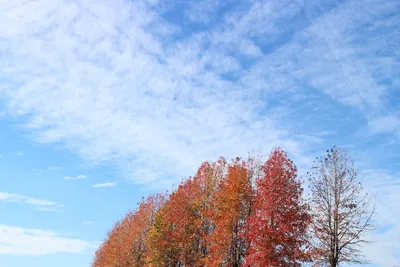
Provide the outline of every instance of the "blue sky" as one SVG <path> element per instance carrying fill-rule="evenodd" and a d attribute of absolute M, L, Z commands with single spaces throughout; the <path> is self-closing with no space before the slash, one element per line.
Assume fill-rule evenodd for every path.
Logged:
<path fill-rule="evenodd" d="M 290 154 L 302 174 L 310 167 L 312 160 L 334 144 L 348 149 L 356 164 L 365 189 L 375 196 L 377 205 L 376 221 L 380 228 L 369 237 L 378 242 L 365 247 L 366 254 L 376 267 L 400 265 L 400 151 L 400 5 L 398 1 L 372 0 L 247 1 L 109 0 L 0 0 L 0 261 L 4 267 L 25 266 L 89 266 L 94 251 L 114 222 L 135 206 L 141 197 L 155 191 L 174 188 L 181 178 L 193 174 L 203 160 L 214 160 L 220 155 L 230 158 L 252 152 L 266 156 L 273 147 L 280 146 Z"/>

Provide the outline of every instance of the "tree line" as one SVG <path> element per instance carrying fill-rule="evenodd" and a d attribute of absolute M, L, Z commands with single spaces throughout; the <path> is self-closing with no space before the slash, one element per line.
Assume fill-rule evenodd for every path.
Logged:
<path fill-rule="evenodd" d="M 221 157 L 217 162 L 204 162 L 194 176 L 183 180 L 177 189 L 170 194 L 164 193 L 155 194 L 142 199 L 135 211 L 130 212 L 120 221 L 116 223 L 96 252 L 92 263 L 92 267 L 129 267 L 152 266 L 168 267 L 201 266 L 263 267 L 268 266 L 338 266 L 343 263 L 366 263 L 362 253 L 362 245 L 367 242 L 364 234 L 373 229 L 372 218 L 374 211 L 370 197 L 363 192 L 353 162 L 345 150 L 334 147 L 326 151 L 325 155 L 316 159 L 311 169 L 307 174 L 309 193 L 304 193 L 303 182 L 298 178 L 296 166 L 282 149 L 274 149 L 265 163 L 251 155 L 246 159 L 235 158 L 229 162 Z"/>

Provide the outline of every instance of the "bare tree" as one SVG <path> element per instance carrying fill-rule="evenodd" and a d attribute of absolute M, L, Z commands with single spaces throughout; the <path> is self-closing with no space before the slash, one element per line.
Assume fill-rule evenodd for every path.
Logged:
<path fill-rule="evenodd" d="M 362 252 L 362 245 L 369 242 L 365 237 L 366 233 L 374 229 L 372 222 L 372 217 L 376 208 L 368 194 L 362 192 L 362 186 L 357 177 L 357 173 L 354 167 L 354 163 L 348 155 L 346 150 L 336 148 L 335 146 L 328 150 L 324 158 L 317 158 L 311 170 L 308 174 L 310 194 L 310 203 L 313 220 L 310 229 L 310 245 L 313 252 L 314 266 L 326 266 L 335 267 L 342 263 L 360 264 L 367 263 Z"/>

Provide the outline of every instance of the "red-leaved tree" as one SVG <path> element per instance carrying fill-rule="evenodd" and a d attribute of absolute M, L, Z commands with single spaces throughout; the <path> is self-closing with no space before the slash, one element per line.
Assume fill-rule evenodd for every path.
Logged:
<path fill-rule="evenodd" d="M 258 266 L 262 267 L 273 266 L 300 266 L 300 263 L 308 260 L 306 248 L 306 231 L 310 219 L 308 213 L 308 206 L 302 202 L 302 196 L 303 190 L 300 182 L 296 179 L 297 175 L 297 170 L 292 161 L 288 158 L 286 153 L 280 149 L 274 149 L 264 166 L 264 176 L 256 180 L 257 187 L 255 198 L 253 214 L 249 217 L 249 226 L 250 230 L 248 234 L 251 241 L 250 249 L 245 260 L 245 266 Z"/>

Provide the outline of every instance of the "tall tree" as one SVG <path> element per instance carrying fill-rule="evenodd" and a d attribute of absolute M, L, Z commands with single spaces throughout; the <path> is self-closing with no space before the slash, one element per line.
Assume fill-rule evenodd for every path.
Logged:
<path fill-rule="evenodd" d="M 312 222 L 310 243 L 313 249 L 314 264 L 317 266 L 326 266 L 335 267 L 342 263 L 356 263 L 358 264 L 366 262 L 362 254 L 362 244 L 367 243 L 364 234 L 373 229 L 372 220 L 374 209 L 371 205 L 371 198 L 366 194 L 362 192 L 362 185 L 358 180 L 357 173 L 354 167 L 354 163 L 345 150 L 334 147 L 326 151 L 326 156 L 317 158 L 311 170 L 308 174 L 309 178 L 309 184 L 311 197 L 310 202 L 312 209 Z"/>
<path fill-rule="evenodd" d="M 169 218 L 171 213 L 169 210 L 171 206 L 167 200 L 166 205 L 160 209 L 157 213 L 155 217 L 155 221 L 151 230 L 149 234 L 149 254 L 148 266 L 155 267 L 177 267 L 182 266 L 180 248 L 179 240 L 173 235 L 176 225 L 173 224 Z"/>
<path fill-rule="evenodd" d="M 93 260 L 92 267 L 118 266 L 119 267 L 128 266 L 125 261 L 126 259 L 125 255 L 129 253 L 129 249 L 127 246 L 128 242 L 126 242 L 126 235 L 128 231 L 128 226 L 132 216 L 130 211 L 124 218 L 124 219 L 115 223 L 111 231 L 107 234 L 107 238 L 103 242 L 96 252 Z"/>
<path fill-rule="evenodd" d="M 237 267 L 241 266 L 249 245 L 248 239 L 246 234 L 247 226 L 247 220 L 251 212 L 252 194 L 252 179 L 254 175 L 246 162 L 237 158 L 228 166 L 228 172 L 220 182 L 219 189 L 215 194 L 214 199 L 215 207 L 212 215 L 212 219 L 216 229 L 210 234 L 210 256 L 207 262 L 209 266 L 228 266 Z"/>
<path fill-rule="evenodd" d="M 218 181 L 222 178 L 225 166 L 225 160 L 221 159 L 216 163 L 211 164 L 207 162 L 203 163 L 195 176 L 186 180 L 180 185 L 176 191 L 172 193 L 164 208 L 160 210 L 151 233 L 151 240 L 154 260 L 152 261 L 155 266 L 204 266 L 208 255 L 209 245 L 208 236 L 213 229 L 213 225 L 210 215 L 210 211 L 213 205 L 213 197 L 214 193 L 217 188 Z"/>
<path fill-rule="evenodd" d="M 96 250 L 92 264 L 93 267 L 113 266 L 117 265 L 117 257 L 118 259 L 117 250 L 118 250 L 117 246 L 119 242 L 117 240 L 116 236 L 118 235 L 119 227 L 119 222 L 117 222 L 113 227 L 113 229 L 107 233 L 107 236 L 98 249 Z"/>
<path fill-rule="evenodd" d="M 257 186 L 253 213 L 249 219 L 249 224 L 250 230 L 248 234 L 251 244 L 248 255 L 245 259 L 245 266 L 299 266 L 302 261 L 308 260 L 306 249 L 306 231 L 309 222 L 308 207 L 302 200 L 302 194 L 303 190 L 300 182 L 296 179 L 297 175 L 297 170 L 292 161 L 288 158 L 286 153 L 280 149 L 274 149 L 264 166 L 264 176 L 256 180 Z"/>
<path fill-rule="evenodd" d="M 130 224 L 129 232 L 127 233 L 128 241 L 130 245 L 129 250 L 130 253 L 127 256 L 128 266 L 136 267 L 140 267 L 147 266 L 147 263 L 150 257 L 149 255 L 150 251 L 149 244 L 149 233 L 155 221 L 155 217 L 158 211 L 164 206 L 166 199 L 166 194 L 156 194 L 150 196 L 145 199 L 143 198 L 137 210 L 132 217 Z"/>
<path fill-rule="evenodd" d="M 142 199 L 136 211 L 128 213 L 122 220 L 117 222 L 109 233 L 107 238 L 96 252 L 92 265 L 95 267 L 107 267 L 111 266 L 124 267 L 138 267 L 147 266 L 148 250 L 149 252 L 148 241 L 148 235 L 151 228 L 154 223 L 156 213 L 163 205 L 165 201 L 165 194 L 157 194 Z"/>

